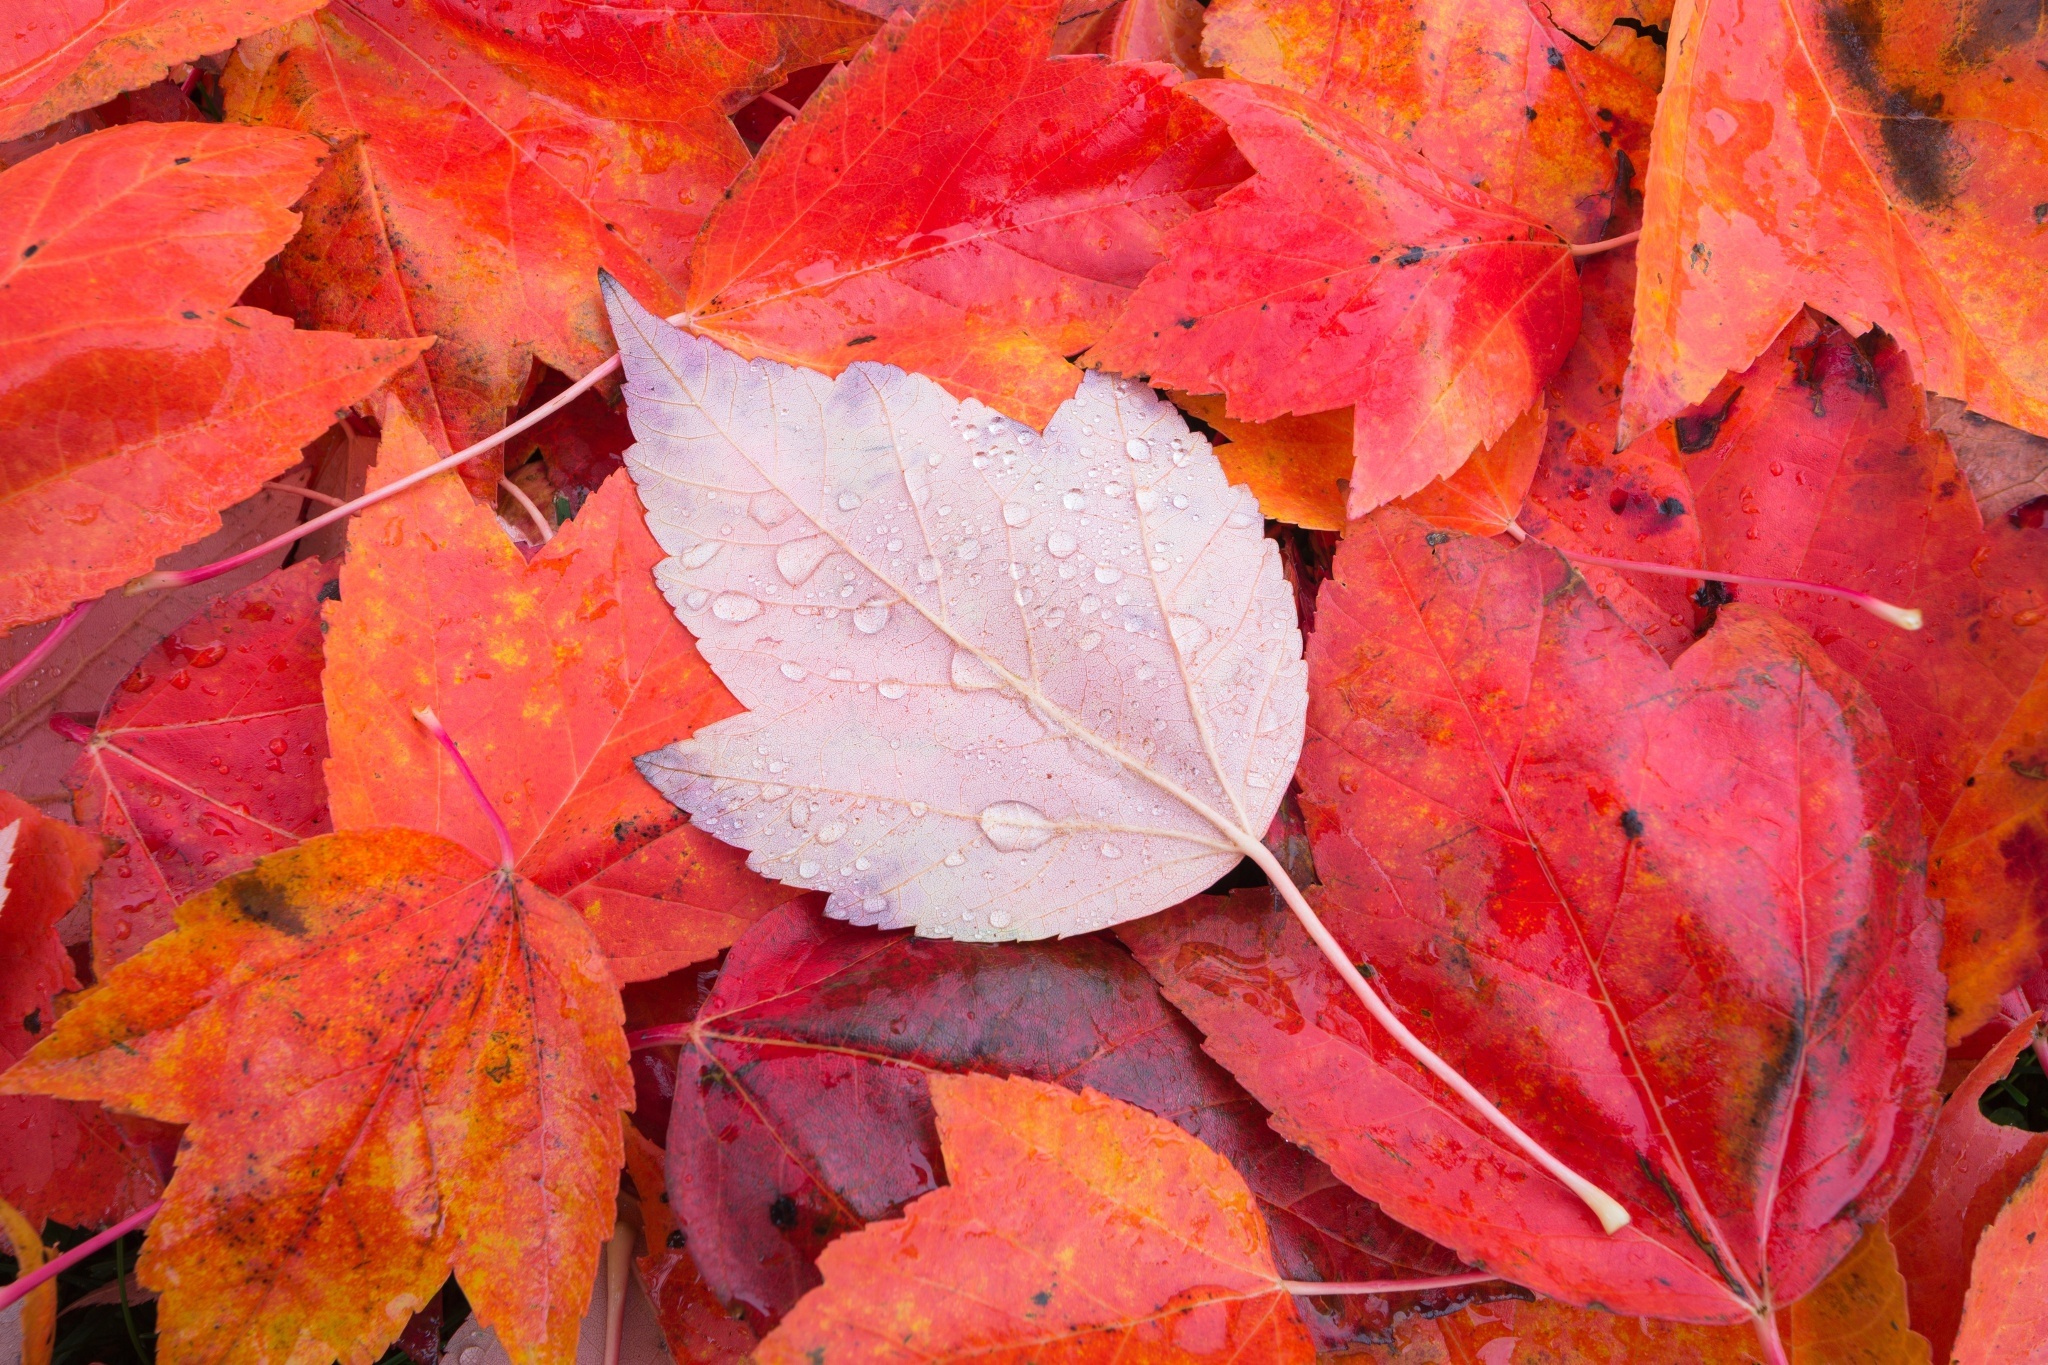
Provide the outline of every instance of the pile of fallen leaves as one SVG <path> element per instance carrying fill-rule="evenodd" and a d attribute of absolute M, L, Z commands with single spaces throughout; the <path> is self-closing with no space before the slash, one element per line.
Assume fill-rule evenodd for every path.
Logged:
<path fill-rule="evenodd" d="M 5 0 L 0 11 L 0 1190 L 17 1279 L 0 1331 L 34 1365 L 131 1355 L 186 1362 L 595 1361 L 1145 1360 L 1693 1363 L 2048 1362 L 2048 1134 L 2036 1133 L 2048 941 L 2048 18 L 1996 0 L 1460 0 L 783 0 Z M 89 1293 L 56 1274 L 144 1241 Z M 123 1336 L 93 1347 L 64 1324 L 119 1310 Z"/>

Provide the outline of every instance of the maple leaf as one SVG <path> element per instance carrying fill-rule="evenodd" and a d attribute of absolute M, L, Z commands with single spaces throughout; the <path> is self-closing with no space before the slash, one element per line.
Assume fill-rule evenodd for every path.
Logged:
<path fill-rule="evenodd" d="M 2023 1175 L 1978 1244 L 1951 1360 L 1960 1365 L 2003 1365 L 2020 1362 L 2030 1365 L 2043 1359 L 2043 1280 L 2048 1268 L 2039 1238 L 2048 1228 L 2048 1185 L 2039 1166 Z"/>
<path fill-rule="evenodd" d="M 9 792 L 0 792 L 0 1064 L 11 1064 L 50 1030 L 57 1020 L 56 995 L 79 987 L 72 963 L 56 932 L 57 923 L 79 900 L 102 857 L 102 841 L 39 812 Z M 121 1132 L 99 1107 L 32 1096 L 0 1096 L 0 1128 L 10 1139 L 0 1146 L 0 1198 L 21 1209 L 37 1227 L 49 1218 L 75 1225 L 95 1225 L 144 1206 L 156 1197 L 160 1181 L 152 1162 L 126 1142 Z"/>
<path fill-rule="evenodd" d="M 1224 1160 L 1166 1121 L 1091 1090 L 1079 1094 L 1025 1078 L 933 1077 L 931 1089 L 950 1184 L 912 1203 L 900 1221 L 872 1226 L 827 1249 L 820 1260 L 825 1279 L 759 1347 L 761 1365 L 792 1364 L 847 1352 L 869 1361 L 926 1361 L 934 1351 L 994 1360 L 1061 1359 L 1309 1362 L 1315 1351 L 1293 1312 L 1244 1181 Z"/>
<path fill-rule="evenodd" d="M 463 0 L 407 0 L 398 4 L 338 0 L 294 31 L 273 61 L 231 63 L 224 84 L 229 120 L 303 129 L 337 144 L 335 157 L 306 200 L 307 226 L 280 261 L 294 312 L 302 323 L 385 337 L 439 336 L 439 343 L 400 386 L 411 415 L 438 447 L 461 448 L 502 426 L 536 359 L 568 375 L 581 375 L 611 353 L 590 272 L 601 264 L 672 309 L 689 241 L 748 156 L 726 115 L 792 68 L 840 57 L 872 30 L 872 22 L 827 0 L 791 0 L 772 9 L 711 0 L 592 7 L 563 0 L 526 0 L 493 8 Z"/>
<path fill-rule="evenodd" d="M 1205 442 L 1151 392 L 1091 373 L 1041 435 L 891 366 L 855 365 L 835 380 L 768 361 L 745 362 L 712 342 L 678 333 L 608 283 L 637 443 L 627 457 L 665 551 L 656 579 L 698 638 L 705 658 L 747 710 L 642 760 L 642 771 L 706 830 L 750 850 L 750 868 L 829 895 L 827 913 L 859 923 L 976 940 L 1072 934 L 1154 912 L 1208 885 L 1257 848 L 1296 760 L 1305 696 L 1291 597 L 1250 496 L 1227 487 Z"/>
<path fill-rule="evenodd" d="M 330 828 L 321 765 L 328 749 L 320 683 L 323 660 L 319 603 L 335 589 L 331 569 L 307 560 L 219 598 L 163 639 L 112 693 L 67 779 L 79 823 L 95 828 L 119 849 L 92 878 L 94 965 L 101 974 L 171 928 L 174 906 L 225 876 L 245 870 L 260 858 Z"/>
<path fill-rule="evenodd" d="M 356 516 L 338 602 L 328 609 L 324 683 L 329 744 L 327 780 L 337 830 L 398 824 L 445 835 L 490 859 L 498 847 L 491 816 L 467 796 L 465 781 L 441 746 L 410 719 L 415 708 L 429 706 L 464 743 L 464 753 L 511 834 L 520 872 L 584 912 L 621 980 L 649 978 L 712 955 L 751 920 L 794 893 L 747 873 L 737 852 L 687 824 L 633 768 L 636 754 L 687 738 L 697 726 L 738 711 L 654 586 L 651 571 L 662 554 L 643 524 L 630 480 L 616 473 L 529 563 L 453 476 L 441 476 Z M 430 464 L 435 456 L 400 409 L 390 407 L 373 488 Z"/>
<path fill-rule="evenodd" d="M 1298 774 L 1331 932 L 1378 968 L 1386 992 L 1456 1065 L 1573 1167 L 1607 1182 L 1636 1220 L 1618 1235 L 1596 1238 L 1578 1201 L 1472 1130 L 1362 1019 L 1301 934 L 1281 919 L 1208 900 L 1120 931 L 1235 1076 L 1352 1186 L 1471 1262 L 1564 1300 L 1699 1322 L 1734 1321 L 1791 1301 L 1823 1277 L 1903 1183 L 1926 1137 L 1941 1054 L 1937 918 L 1921 897 L 1919 814 L 1869 700 L 1804 637 L 1767 613 L 1734 607 L 1673 669 L 1603 609 L 1552 552 L 1438 532 L 1397 513 L 1354 524 L 1321 595 L 1311 654 L 1311 736 Z"/>
<path fill-rule="evenodd" d="M 1536 398 L 1571 346 L 1581 311 L 1576 272 L 1566 243 L 1540 224 L 1350 120 L 1291 91 L 1237 82 L 1199 81 L 1183 88 L 1222 119 L 1259 174 L 1171 233 L 1166 260 L 1150 272 L 1107 337 L 1090 354 L 1090 362 L 1192 393 L 1225 392 L 1230 414 L 1249 421 L 1356 405 L 1348 513 L 1355 517 L 1457 468 L 1475 447 L 1495 441 Z"/>
<path fill-rule="evenodd" d="M 1936 1122 L 1927 1153 L 1888 1214 L 1887 1223 L 1901 1256 L 1914 1328 L 1929 1340 L 1935 1360 L 1949 1361 L 1961 1318 L 1973 1258 L 1983 1233 L 2019 1182 L 2048 1155 L 2048 1136 L 1993 1122 L 1978 1107 L 1984 1093 L 2009 1074 L 2016 1059 L 2040 1034 L 2041 1016 L 2037 1013 L 2011 1029 L 1950 1094 Z"/>
<path fill-rule="evenodd" d="M 285 1362 L 313 1351 L 350 1361 L 374 1360 L 452 1270 L 518 1365 L 572 1354 L 596 1249 L 613 1228 L 613 1185 L 620 1158 L 619 1110 L 631 1102 L 617 996 L 601 954 L 577 910 L 439 835 L 387 828 L 323 835 L 276 854 L 179 906 L 177 929 L 116 968 L 60 1020 L 56 1032 L 0 1078 L 0 1091 L 90 1099 L 190 1127 L 138 1270 L 144 1283 L 161 1291 L 162 1349 L 183 1361 Z"/>
<path fill-rule="evenodd" d="M 2048 53 L 2035 23 L 1990 21 L 1960 0 L 1922 6 L 1799 0 L 1760 6 L 1688 0 L 1672 16 L 1669 70 L 1652 137 L 1634 339 L 1623 410 L 1622 442 L 1706 396 L 1724 373 L 1748 368 L 1803 303 L 1862 333 L 1874 322 L 1897 339 L 1926 385 L 2004 423 L 2048 435 L 2048 298 L 2021 283 L 2048 272 L 2048 238 L 2033 215 L 2048 194 L 2037 61 Z"/>
<path fill-rule="evenodd" d="M 5 43 L 0 43 L 0 141 L 22 137 L 75 112 L 163 78 L 169 66 L 232 47 L 238 39 L 289 21 L 318 8 L 322 0 L 105 0 L 97 5 L 25 5 L 12 17 Z"/>
<path fill-rule="evenodd" d="M 762 919 L 734 946 L 711 997 L 686 1027 L 658 1030 L 685 1043 L 672 1088 L 677 1100 L 668 1132 L 668 1186 L 695 1262 L 720 1296 L 748 1308 L 765 1329 L 819 1279 L 812 1263 L 831 1239 L 886 1217 L 936 1185 L 943 1165 L 928 1099 L 933 1078 L 962 1073 L 1011 1074 L 1096 1090 L 1168 1118 L 1230 1161 L 1248 1183 L 1283 1274 L 1304 1281 L 1370 1281 L 1455 1276 L 1466 1269 L 1449 1252 L 1399 1225 L 1343 1186 L 1323 1164 L 1272 1131 L 1263 1110 L 1199 1050 L 1197 1035 L 1164 1001 L 1141 967 L 1112 942 L 1091 936 L 1015 949 L 876 935 L 826 920 L 810 906 L 789 906 Z M 1331 1350 L 1383 1337 L 1395 1315 L 1385 1296 L 1305 1298 L 1297 1307 L 1317 1339 Z M 1509 1292 L 1498 1284 L 1417 1291 L 1393 1301 L 1405 1312 L 1440 1313 L 1459 1303 Z"/>
<path fill-rule="evenodd" d="M 2035 899 L 2047 869 L 2029 859 L 2030 837 L 2048 849 L 2041 781 L 2028 779 L 2048 721 L 2048 638 L 2030 627 L 2048 610 L 2048 537 L 2002 520 L 1985 525 L 1943 439 L 1927 428 L 1922 396 L 1901 346 L 1853 339 L 1837 326 L 1803 317 L 1794 321 L 1756 366 L 1728 383 L 1740 392 L 1715 405 L 1686 459 L 1706 567 L 1751 574 L 1820 580 L 1921 607 L 1927 624 L 1915 633 L 1884 629 L 1852 604 L 1807 594 L 1764 590 L 1784 614 L 1813 632 L 1831 657 L 1870 690 L 1914 776 L 1933 843 L 1934 893 L 1945 900 L 1952 1037 L 1960 1038 L 1989 1019 L 2001 994 L 2040 958 L 2048 933 Z"/>
<path fill-rule="evenodd" d="M 289 134 L 197 124 L 138 124 L 81 137 L 0 173 L 0 427 L 14 433 L 0 487 L 0 513 L 11 530 L 0 542 L 0 629 L 51 616 L 148 568 L 155 558 L 219 527 L 218 509 L 240 500 L 299 459 L 299 448 L 423 349 L 425 342 L 365 342 L 328 333 L 295 332 L 284 318 L 232 304 L 266 259 L 289 239 L 298 219 L 288 208 L 317 167 L 321 144 Z"/>
<path fill-rule="evenodd" d="M 1543 7 L 1520 0 L 1409 0 L 1396 4 L 1369 4 L 1354 0 L 1317 0 L 1307 4 L 1260 0 L 1215 0 L 1203 28 L 1203 54 L 1238 79 L 1295 90 L 1385 138 L 1404 143 L 1449 175 L 1580 241 L 1603 236 L 1625 162 L 1643 163 L 1657 100 L 1655 75 L 1663 56 L 1657 53 L 1647 81 L 1627 59 L 1584 47 L 1553 26 Z M 1655 51 L 1649 38 L 1622 31 L 1623 42 Z"/>
<path fill-rule="evenodd" d="M 892 17 L 874 43 L 824 82 L 797 119 L 781 125 L 708 222 L 690 257 L 685 311 L 693 329 L 741 352 L 837 372 L 856 360 L 877 360 L 922 373 L 1036 428 L 1074 391 L 1076 375 L 1065 359 L 1095 343 L 1160 254 L 1167 231 L 1245 175 L 1245 168 L 1217 120 L 1176 94 L 1174 72 L 1094 58 L 1047 60 L 1060 0 L 941 0 L 923 7 L 915 22 Z"/>

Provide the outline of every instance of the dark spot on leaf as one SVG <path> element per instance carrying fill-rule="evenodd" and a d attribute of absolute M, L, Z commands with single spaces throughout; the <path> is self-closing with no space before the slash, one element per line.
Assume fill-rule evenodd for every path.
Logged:
<path fill-rule="evenodd" d="M 1675 496 L 1667 496 L 1658 505 L 1658 509 L 1664 516 L 1673 517 L 1684 515 L 1686 510 L 1684 503 Z"/>
<path fill-rule="evenodd" d="M 246 919 L 278 930 L 292 937 L 304 937 L 309 930 L 302 911 L 294 901 L 287 886 L 270 878 L 265 871 L 258 869 L 223 880 L 219 887 L 220 892 L 232 902 L 236 910 Z"/>
<path fill-rule="evenodd" d="M 1412 266 L 1423 260 L 1426 254 L 1423 248 L 1416 246 L 1412 246 L 1395 259 L 1395 265 L 1402 267 Z"/>
<path fill-rule="evenodd" d="M 1689 254 L 1689 263 L 1693 269 L 1704 272 L 1711 265 L 1712 251 L 1701 242 L 1694 242 Z"/>
<path fill-rule="evenodd" d="M 196 320 L 201 316 L 198 312 L 190 310 L 184 310 L 180 316 L 188 320 Z"/>
<path fill-rule="evenodd" d="M 1425 538 L 1427 546 L 1436 547 L 1450 540 L 1452 536 L 1450 532 L 1439 530 L 1428 532 Z"/>
<path fill-rule="evenodd" d="M 848 347 L 858 346 L 872 342 L 878 338 L 873 334 L 866 334 L 849 339 L 845 345 Z"/>
<path fill-rule="evenodd" d="M 1716 440 L 1720 429 L 1733 411 L 1742 389 L 1738 387 L 1729 396 L 1718 412 L 1703 412 L 1679 417 L 1674 422 L 1674 431 L 1681 453 L 1694 454 L 1708 449 Z"/>
<path fill-rule="evenodd" d="M 1050 1290 L 1040 1290 L 1032 1296 L 1032 1300 L 1035 1305 L 1043 1307 L 1049 1303 L 1052 1296 Z"/>
<path fill-rule="evenodd" d="M 341 588 L 337 577 L 322 584 L 316 595 L 316 602 L 321 603 L 341 600 Z"/>
<path fill-rule="evenodd" d="M 1923 209 L 1946 209 L 1954 199 L 1963 155 L 1953 144 L 1952 130 L 1942 111 L 1943 97 L 1939 91 L 1929 94 L 1906 85 L 1892 85 L 1878 56 L 1885 51 L 1885 13 L 1876 0 L 1845 0 L 1822 13 L 1822 26 L 1830 52 L 1843 74 L 1856 85 L 1881 116 L 1876 122 L 1889 168 L 1902 194 Z M 2034 21 L 2030 16 L 2027 21 L 2030 34 Z"/>
<path fill-rule="evenodd" d="M 1382 257 L 1376 253 L 1369 258 L 1369 263 L 1374 264 L 1378 264 Z"/>
<path fill-rule="evenodd" d="M 1534 106 L 1525 106 L 1524 111 L 1525 120 L 1529 122 L 1535 122 L 1538 116 L 1538 112 Z"/>
<path fill-rule="evenodd" d="M 33 257 L 39 249 L 40 243 L 37 243 L 28 245 L 22 252 L 23 258 Z"/>
<path fill-rule="evenodd" d="M 668 1234 L 666 1240 L 667 1247 L 672 1250 L 681 1250 L 687 1247 L 687 1238 L 685 1232 L 680 1229 L 673 1229 Z"/>
<path fill-rule="evenodd" d="M 23 1024 L 24 1029 L 32 1036 L 39 1035 L 42 1027 L 40 1015 L 40 1007 L 32 1010 L 24 1017 Z"/>
<path fill-rule="evenodd" d="M 1627 838 L 1637 841 L 1643 837 L 1645 825 L 1641 816 L 1635 809 L 1629 809 L 1622 812 L 1620 819 L 1620 824 Z"/>
<path fill-rule="evenodd" d="M 1354 964 L 1362 977 L 1368 980 L 1375 978 L 1377 974 L 1376 970 L 1370 962 L 1361 961 Z"/>
<path fill-rule="evenodd" d="M 769 1206 L 768 1215 L 771 1224 L 780 1230 L 786 1231 L 794 1227 L 797 1221 L 797 1207 L 793 1198 L 786 1193 L 777 1197 Z"/>
<path fill-rule="evenodd" d="M 1178 324 L 1184 329 L 1192 329 L 1197 323 L 1198 319 L 1192 318 L 1183 318 L 1178 320 Z"/>
<path fill-rule="evenodd" d="M 2048 202 L 2034 205 L 2032 213 L 2035 224 L 2039 226 L 2048 221 Z"/>
<path fill-rule="evenodd" d="M 1554 47 L 1546 49 L 1546 58 L 1549 66 L 1556 70 L 1562 70 L 1564 66 L 1564 60 L 1560 51 Z"/>
<path fill-rule="evenodd" d="M 188 157 L 179 157 L 174 159 L 174 165 L 181 165 L 188 164 L 192 158 Z"/>

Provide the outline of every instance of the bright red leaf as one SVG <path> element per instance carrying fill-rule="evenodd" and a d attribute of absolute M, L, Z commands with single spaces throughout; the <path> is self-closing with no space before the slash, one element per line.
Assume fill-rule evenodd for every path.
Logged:
<path fill-rule="evenodd" d="M 1272 1132 L 1259 1106 L 1200 1052 L 1194 1035 L 1125 952 L 1098 936 L 1002 948 L 886 935 L 826 920 L 810 906 L 789 906 L 762 920 L 736 945 L 713 994 L 691 1025 L 679 1069 L 669 1144 L 669 1187 L 694 1257 L 715 1290 L 771 1323 L 818 1280 L 812 1263 L 831 1240 L 897 1211 L 938 1184 L 943 1169 L 928 1096 L 934 1079 L 961 1072 L 1022 1075 L 1102 1091 L 1168 1117 L 1229 1159 L 1249 1182 L 1284 1274 L 1301 1279 L 1379 1279 L 1459 1273 L 1456 1257 L 1395 1223 L 1338 1182 L 1321 1163 Z M 1473 1296 L 1467 1291 L 1302 1300 L 1303 1317 L 1330 1348 L 1379 1336 L 1398 1311 L 1442 1311 Z"/>
<path fill-rule="evenodd" d="M 57 994 L 79 988 L 73 965 L 56 933 L 57 922 L 78 902 L 102 856 L 102 841 L 47 816 L 8 792 L 0 792 L 0 921 L 0 1066 L 10 1065 L 55 1027 Z M 152 1161 L 126 1141 L 115 1123 L 96 1105 L 20 1095 L 0 1095 L 0 1130 L 9 1136 L 0 1146 L 0 1198 L 17 1207 L 39 1228 L 46 1218 L 84 1227 L 107 1223 L 155 1199 L 160 1182 Z"/>
<path fill-rule="evenodd" d="M 219 527 L 218 513 L 297 461 L 302 446 L 424 348 L 424 343 L 364 342 L 328 333 L 295 332 L 284 319 L 233 302 L 298 224 L 288 206 L 303 190 L 324 149 L 312 138 L 200 124 L 135 124 L 68 141 L 0 174 L 0 427 L 12 433 L 0 475 L 0 629 L 48 617 L 139 574 L 162 555 Z"/>
<path fill-rule="evenodd" d="M 2038 1365 L 2048 1358 L 2048 1276 L 2048 1200 L 2048 1180 L 2038 1166 L 2023 1176 L 1978 1244 L 1961 1323 L 1950 1359 L 1957 1365 Z"/>
<path fill-rule="evenodd" d="M 1607 1238 L 1577 1200 L 1422 1080 L 1360 1012 L 1293 922 L 1261 906 L 1202 901 L 1122 932 L 1235 1076 L 1354 1187 L 1474 1263 L 1567 1301 L 1699 1322 L 1732 1322 L 1789 1302 L 1822 1278 L 1902 1185 L 1925 1140 L 1941 1057 L 1937 918 L 1921 897 L 1919 815 L 1870 701 L 1803 636 L 1769 614 L 1725 608 L 1719 627 L 1669 668 L 1543 549 L 1433 533 L 1411 518 L 1385 514 L 1353 527 L 1321 596 L 1312 647 L 1310 737 L 1299 774 L 1330 930 L 1376 972 L 1390 1000 L 1424 1038 L 1561 1158 L 1621 1199 L 1636 1221 Z"/>
<path fill-rule="evenodd" d="M 482 857 L 497 858 L 497 837 L 441 746 L 411 720 L 415 707 L 431 707 L 455 736 L 511 832 L 521 873 L 584 911 L 622 981 L 649 978 L 712 955 L 767 909 L 800 894 L 745 870 L 744 855 L 689 825 L 637 772 L 633 760 L 740 709 L 710 671 L 652 580 L 652 567 L 663 555 L 646 528 L 629 477 L 616 474 L 529 563 L 488 511 L 465 494 L 453 475 L 438 478 L 355 517 L 339 602 L 327 610 L 325 691 L 331 754 L 326 773 L 337 830 L 401 824 L 450 836 Z M 405 416 L 389 408 L 373 488 L 431 463 L 434 455 Z"/>
<path fill-rule="evenodd" d="M 2048 690 L 2036 680 L 2048 658 L 2048 633 L 2031 627 L 2048 609 L 2048 535 L 1997 519 L 1985 525 L 1943 439 L 1927 429 L 1922 395 L 1901 348 L 1802 316 L 1752 369 L 1732 379 L 1701 419 L 1688 461 L 1706 566 L 1735 572 L 1828 582 L 1923 610 L 1927 625 L 1915 633 L 1891 628 L 1849 602 L 1792 591 L 1740 589 L 1742 596 L 1768 601 L 1813 633 L 1832 658 L 1870 690 L 1915 778 L 1934 845 L 1936 892 L 1947 901 L 1945 955 L 1956 1039 L 1989 1020 L 1997 1000 L 2048 947 L 2048 913 L 2033 905 L 2048 869 L 2028 863 L 2027 828 L 2048 829 L 2037 782 L 2014 772 L 2039 746 Z M 1943 829 L 1955 810 L 1957 830 Z"/>
<path fill-rule="evenodd" d="M 332 569 L 307 560 L 220 599 L 163 639 L 113 692 L 69 776 L 77 818 L 114 842 L 115 851 L 92 880 L 94 963 L 102 973 L 171 928 L 175 905 L 224 877 L 245 870 L 263 856 L 330 829 L 322 767 L 328 750 L 320 681 L 323 662 L 320 602 L 336 590 Z"/>
<path fill-rule="evenodd" d="M 1175 93 L 1172 72 L 1097 58 L 1047 60 L 1060 0 L 943 0 L 922 7 L 915 22 L 892 18 L 874 43 L 823 84 L 797 119 L 781 126 L 708 222 L 690 258 L 687 308 L 693 329 L 740 351 L 836 373 L 854 360 L 876 360 L 919 372 L 1038 428 L 1073 391 L 1078 375 L 1064 359 L 1095 344 L 1160 254 L 1168 231 L 1244 176 L 1246 168 L 1216 120 Z"/>
<path fill-rule="evenodd" d="M 1455 470 L 1476 447 L 1496 440 L 1536 399 L 1572 344 L 1581 311 L 1576 270 L 1562 240 L 1539 223 L 1342 116 L 1289 91 L 1235 82 L 1202 81 L 1184 88 L 1223 119 L 1259 174 L 1171 234 L 1167 259 L 1151 272 L 1108 337 L 1091 354 L 1092 362 L 1189 393 L 1226 393 L 1230 415 L 1253 422 L 1356 405 L 1349 511 L 1354 517 Z"/>
<path fill-rule="evenodd" d="M 2038 1013 L 2012 1029 L 1949 1096 L 1935 1125 L 1932 1141 L 1912 1180 L 1892 1206 L 1887 1220 L 1905 1277 L 1914 1328 L 1928 1338 L 1936 1360 L 1948 1361 L 1961 1317 L 1974 1254 L 1982 1234 L 2021 1179 L 2036 1168 L 2048 1150 L 2048 1136 L 1992 1122 L 1978 1107 L 1985 1092 L 2010 1072 L 2016 1059 L 2037 1037 L 2041 1021 Z"/>
<path fill-rule="evenodd" d="M 1308 1365 L 1315 1352 L 1280 1284 L 1267 1236 L 1242 1177 L 1215 1153 L 1164 1120 L 1091 1090 L 1077 1094 L 1042 1081 L 975 1076 L 937 1076 L 930 1083 L 949 1184 L 915 1201 L 901 1218 L 854 1234 L 823 1254 L 824 1285 L 807 1296 L 757 1353 L 762 1365 L 797 1365 L 847 1357 L 875 1363 L 969 1358 L 1018 1365 L 1050 1358 L 1082 1365 L 1154 1360 Z"/>

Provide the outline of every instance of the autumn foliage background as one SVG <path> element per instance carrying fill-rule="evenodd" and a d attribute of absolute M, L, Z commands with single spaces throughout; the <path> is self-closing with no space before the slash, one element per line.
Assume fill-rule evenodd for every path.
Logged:
<path fill-rule="evenodd" d="M 0 1218 L 20 1270 L 123 1220 L 148 1224 L 14 1309 L 26 1359 L 195 1361 L 568 1360 L 625 1313 L 626 1355 L 683 1362 L 991 1358 L 1619 1362 L 2048 1361 L 2043 998 L 2048 958 L 2048 20 L 1999 0 L 1209 0 L 786 0 L 91 0 L 0 4 L 0 670 L 0 1063 Z M 842 924 L 670 806 L 633 763 L 740 710 L 661 591 L 613 377 L 461 466 L 215 575 L 190 576 L 501 431 L 614 355 L 599 270 L 628 296 L 737 353 L 830 373 L 875 360 L 1042 429 L 1092 369 L 1147 382 L 1179 409 L 1264 511 L 1307 639 L 1308 741 L 1266 843 L 1411 1028 L 1633 1215 L 1613 1237 L 1388 1043 L 1247 862 L 1204 895 L 1099 933 L 985 944 Z M 475 800 L 419 711 L 447 726 L 505 828 Z M 1865 609 L 1869 598 L 1920 611 L 1917 631 Z"/>

